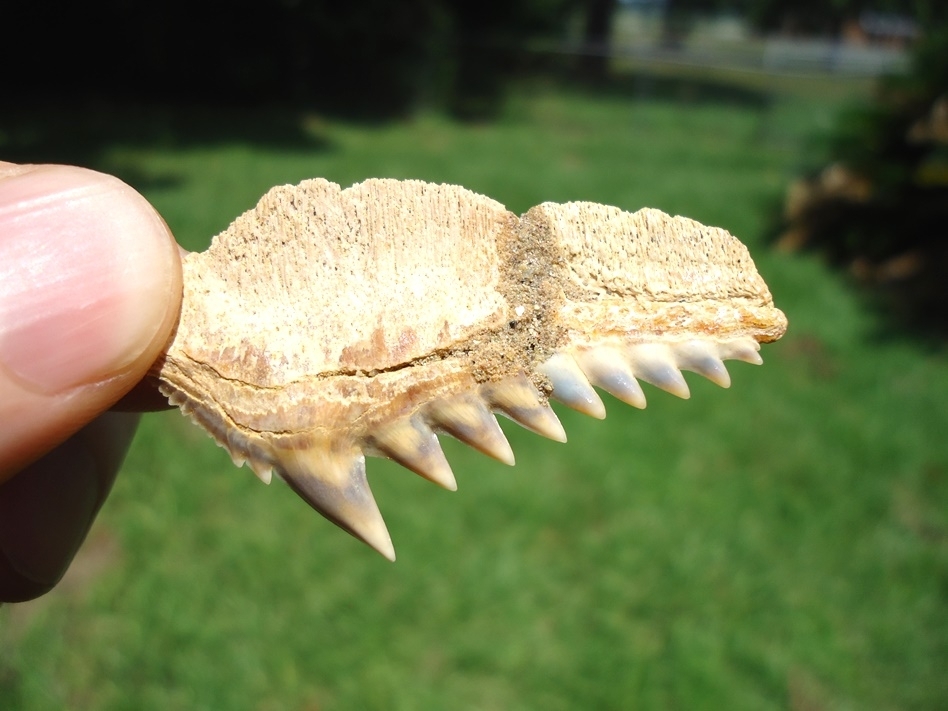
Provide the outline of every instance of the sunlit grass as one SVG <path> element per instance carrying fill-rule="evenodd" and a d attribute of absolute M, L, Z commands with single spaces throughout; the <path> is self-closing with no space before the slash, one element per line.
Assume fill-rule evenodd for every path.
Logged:
<path fill-rule="evenodd" d="M 134 176 L 187 248 L 200 248 L 270 186 L 320 175 L 345 185 L 374 176 L 456 182 L 500 200 L 518 213 L 544 200 L 594 200 L 632 209 L 648 205 L 728 228 L 747 242 L 792 327 L 784 342 L 764 348 L 764 368 L 735 364 L 730 392 L 691 378 L 693 397 L 687 403 L 651 389 L 644 413 L 608 400 L 609 417 L 604 423 L 562 412 L 570 443 L 562 446 L 506 426 L 519 461 L 512 470 L 449 442 L 446 446 L 461 488 L 451 495 L 386 462 L 369 460 L 370 477 L 400 557 L 389 564 L 317 516 L 281 484 L 265 488 L 175 412 L 149 416 L 82 558 L 106 550 L 97 573 L 66 585 L 42 602 L 0 612 L 0 708 L 141 709 L 793 709 L 937 708 L 948 696 L 948 407 L 948 370 L 943 357 L 904 342 L 875 338 L 874 324 L 836 277 L 811 259 L 768 253 L 761 242 L 768 210 L 801 160 L 808 135 L 823 128 L 833 106 L 779 100 L 769 106 L 584 97 L 525 91 L 498 123 L 464 126 L 430 115 L 375 127 L 306 116 L 300 122 L 313 141 L 291 149 L 246 141 L 160 146 L 120 142 L 98 155 L 98 165 Z"/>

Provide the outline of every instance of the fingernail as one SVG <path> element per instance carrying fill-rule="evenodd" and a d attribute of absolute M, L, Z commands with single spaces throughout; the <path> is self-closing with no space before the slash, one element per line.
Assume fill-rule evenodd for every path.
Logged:
<path fill-rule="evenodd" d="M 0 365 L 32 391 L 53 394 L 81 384 L 97 382 L 119 373 L 152 343 L 168 313 L 175 264 L 174 246 L 162 219 L 138 193 L 115 178 L 83 169 L 61 166 L 44 166 L 0 178 Z"/>

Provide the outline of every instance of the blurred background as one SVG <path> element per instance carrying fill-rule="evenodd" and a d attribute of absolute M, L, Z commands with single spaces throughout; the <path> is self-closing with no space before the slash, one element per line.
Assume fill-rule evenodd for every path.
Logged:
<path fill-rule="evenodd" d="M 948 318 L 948 6 L 939 0 L 579 0 L 182 2 L 20 3 L 4 10 L 0 159 L 73 163 L 117 174 L 156 205 L 184 247 L 199 250 L 271 186 L 321 176 L 346 186 L 373 176 L 459 183 L 521 212 L 543 201 L 591 200 L 633 210 L 647 205 L 727 229 L 746 243 L 791 326 L 783 341 L 763 348 L 764 368 L 733 364 L 730 392 L 690 376 L 690 402 L 650 389 L 645 412 L 608 400 L 604 423 L 560 410 L 571 443 L 554 444 L 504 424 L 519 461 L 514 470 L 446 441 L 460 489 L 450 495 L 385 461 L 369 460 L 369 476 L 400 557 L 391 565 L 320 518 L 281 484 L 264 487 L 175 411 L 146 417 L 112 496 L 62 585 L 40 601 L 0 608 L 0 706 L 4 709 L 794 709 L 944 709 L 948 703 L 948 371 L 945 346 Z"/>

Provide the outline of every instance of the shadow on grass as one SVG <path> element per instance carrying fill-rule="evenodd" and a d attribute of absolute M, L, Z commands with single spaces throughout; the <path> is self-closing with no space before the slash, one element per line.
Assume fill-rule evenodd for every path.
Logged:
<path fill-rule="evenodd" d="M 330 150 L 331 145 L 318 118 L 305 112 L 281 109 L 239 109 L 128 105 L 116 104 L 77 109 L 52 105 L 6 112 L 0 119 L 0 153 L 4 160 L 21 163 L 62 163 L 80 165 L 113 174 L 139 189 L 173 187 L 181 182 L 182 177 L 174 172 L 145 172 L 135 163 L 115 157 L 116 149 L 126 148 L 163 149 L 174 150 L 237 144 L 262 146 L 274 151 L 307 152 Z"/>

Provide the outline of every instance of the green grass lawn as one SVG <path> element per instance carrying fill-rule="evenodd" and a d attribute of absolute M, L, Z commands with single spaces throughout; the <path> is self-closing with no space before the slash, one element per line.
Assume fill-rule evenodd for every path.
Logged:
<path fill-rule="evenodd" d="M 686 403 L 651 388 L 645 412 L 608 400 L 609 418 L 602 423 L 561 410 L 570 443 L 554 444 L 505 424 L 519 463 L 513 470 L 447 442 L 460 490 L 450 494 L 385 461 L 369 460 L 369 477 L 400 556 L 392 565 L 315 514 L 282 483 L 266 488 L 175 411 L 146 417 L 114 492 L 62 588 L 38 602 L 0 609 L 0 706 L 4 709 L 501 709 L 937 709 L 948 705 L 948 372 L 944 355 L 882 334 L 839 278 L 811 258 L 773 254 L 762 243 L 769 211 L 806 155 L 811 136 L 829 127 L 840 101 L 798 95 L 761 102 L 587 96 L 538 90 L 517 96 L 497 123 L 463 126 L 427 113 L 405 122 L 369 125 L 309 116 L 282 118 L 162 114 L 131 112 L 102 119 L 122 137 L 101 141 L 86 161 L 130 179 L 158 207 L 185 247 L 200 248 L 272 185 L 320 175 L 345 185 L 373 176 L 460 183 L 522 212 L 540 201 L 594 200 L 632 210 L 648 205 L 727 228 L 746 242 L 791 325 L 785 340 L 763 349 L 764 368 L 735 363 L 729 392 L 689 376 L 693 397 Z"/>

